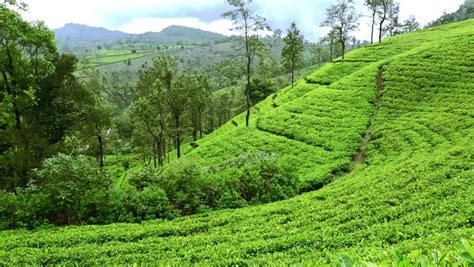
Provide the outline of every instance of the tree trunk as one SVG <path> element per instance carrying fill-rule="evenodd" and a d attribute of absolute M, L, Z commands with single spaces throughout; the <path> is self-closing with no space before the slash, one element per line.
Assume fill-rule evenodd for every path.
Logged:
<path fill-rule="evenodd" d="M 344 62 L 345 58 L 345 46 L 346 46 L 344 41 L 339 42 L 341 43 L 342 53 L 342 62 Z"/>
<path fill-rule="evenodd" d="M 246 117 L 246 127 L 249 127 L 250 111 L 251 106 L 250 97 L 250 75 L 251 61 L 250 57 L 248 57 L 247 68 L 247 75 L 246 94 L 246 106 L 247 110 Z"/>
<path fill-rule="evenodd" d="M 249 29 L 247 21 L 247 18 L 244 19 L 245 29 L 245 40 L 246 46 L 247 68 L 247 72 L 246 97 L 246 106 L 247 110 L 246 119 L 246 127 L 249 127 L 250 111 L 251 106 L 250 99 L 250 92 L 251 72 L 251 63 L 250 42 L 248 32 Z"/>
<path fill-rule="evenodd" d="M 104 148 L 103 139 L 101 133 L 100 128 L 97 124 L 96 127 L 96 131 L 97 129 L 96 135 L 98 140 L 99 148 L 99 153 L 98 157 L 99 161 L 99 167 L 103 168 L 104 166 Z"/>
<path fill-rule="evenodd" d="M 175 116 L 175 125 L 176 129 L 175 142 L 177 153 L 177 158 L 179 159 L 181 157 L 180 144 L 181 140 L 180 139 L 180 125 L 179 120 L 180 122 L 180 116 Z"/>
<path fill-rule="evenodd" d="M 376 8 L 373 9 L 372 18 L 371 33 L 371 44 L 373 44 L 374 33 L 375 27 L 375 22 L 376 12 Z"/>
<path fill-rule="evenodd" d="M 163 119 L 161 116 L 160 125 L 160 137 L 159 135 L 160 143 L 160 147 L 161 161 L 160 166 L 164 166 L 164 162 L 166 159 L 166 147 L 164 133 L 165 132 L 164 127 Z"/>
<path fill-rule="evenodd" d="M 152 150 L 153 166 L 155 168 L 157 168 L 157 145 L 158 147 L 156 139 L 154 139 L 152 147 L 153 148 Z"/>
<path fill-rule="evenodd" d="M 159 165 L 161 168 L 164 164 L 164 157 L 163 140 L 162 135 L 160 135 L 158 147 L 159 159 L 158 157 L 159 161 Z"/>
<path fill-rule="evenodd" d="M 202 121 L 202 112 L 199 112 L 198 117 L 199 133 L 199 138 L 202 139 L 203 137 Z"/>
<path fill-rule="evenodd" d="M 293 54 L 292 63 L 292 72 L 291 81 L 292 87 L 294 87 L 295 73 L 295 59 Z"/>
<path fill-rule="evenodd" d="M 332 61 L 333 57 L 333 44 L 334 43 L 330 42 L 330 48 L 329 46 L 330 50 L 330 63 Z"/>
<path fill-rule="evenodd" d="M 197 141 L 198 129 L 198 125 L 197 118 L 193 118 L 192 129 L 193 127 L 192 132 L 192 137 L 194 142 Z M 193 114 L 192 116 L 198 116 Z"/>
<path fill-rule="evenodd" d="M 387 7 L 384 6 L 383 16 L 380 22 L 379 27 L 379 42 L 383 41 L 382 40 L 383 32 L 383 25 L 386 19 Z"/>

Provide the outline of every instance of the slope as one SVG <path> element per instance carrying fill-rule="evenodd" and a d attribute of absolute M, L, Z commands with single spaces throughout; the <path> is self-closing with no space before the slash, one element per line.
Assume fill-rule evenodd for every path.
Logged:
<path fill-rule="evenodd" d="M 47 229 L 34 232 L 20 231 L 0 232 L 0 264 L 33 264 L 77 263 L 88 264 L 119 263 L 201 263 L 246 265 L 273 262 L 318 264 L 335 263 L 342 254 L 354 259 L 378 262 L 391 261 L 391 251 L 399 250 L 406 253 L 417 249 L 415 255 L 428 254 L 437 249 L 452 252 L 443 260 L 459 264 L 463 260 L 455 253 L 461 238 L 474 240 L 474 148 L 472 144 L 474 131 L 474 19 L 388 39 L 381 43 L 354 51 L 347 56 L 347 62 L 329 64 L 308 77 L 293 88 L 287 88 L 257 105 L 253 112 L 251 127 L 246 130 L 242 115 L 201 141 L 198 147 L 185 156 L 210 165 L 252 150 L 264 150 L 294 161 L 301 179 L 301 190 L 318 188 L 334 179 L 331 183 L 318 190 L 281 202 L 235 210 L 212 212 L 170 221 Z M 402 261 L 403 257 L 398 253 L 397 260 Z M 440 258 L 428 258 L 435 263 Z"/>

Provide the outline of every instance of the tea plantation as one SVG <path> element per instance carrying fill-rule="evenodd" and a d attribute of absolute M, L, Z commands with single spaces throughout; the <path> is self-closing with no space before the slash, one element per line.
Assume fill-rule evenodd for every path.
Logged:
<path fill-rule="evenodd" d="M 281 264 L 302 263 L 306 265 L 338 264 L 342 266 L 379 264 L 384 265 L 393 263 L 402 266 L 474 265 L 474 19 L 386 39 L 381 43 L 356 50 L 347 55 L 346 61 L 329 63 L 292 88 L 286 88 L 257 105 L 252 111 L 251 126 L 246 129 L 243 115 L 237 116 L 234 120 L 200 141 L 185 157 L 206 165 L 220 164 L 231 158 L 249 151 L 266 151 L 292 162 L 300 179 L 298 191 L 306 193 L 285 201 L 234 210 L 225 210 L 200 214 L 168 221 L 152 221 L 140 224 L 122 224 L 57 228 L 32 231 L 0 231 L 0 264 L 132 264 L 139 263 L 226 265 Z"/>

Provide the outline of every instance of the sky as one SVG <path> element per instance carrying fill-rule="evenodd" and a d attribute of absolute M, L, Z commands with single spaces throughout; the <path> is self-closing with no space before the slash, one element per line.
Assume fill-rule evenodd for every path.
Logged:
<path fill-rule="evenodd" d="M 132 33 L 141 33 L 151 31 L 160 31 L 164 28 L 173 25 L 187 26 L 220 33 L 230 35 L 232 23 L 220 16 L 225 12 L 231 9 L 225 0 L 25 0 L 29 7 L 23 16 L 28 20 L 42 20 L 52 29 L 59 28 L 68 23 L 77 23 L 100 27 Z M 314 41 L 326 34 L 327 30 L 319 26 L 325 17 L 325 9 L 338 0 L 254 0 L 252 10 L 266 18 L 272 29 L 281 29 L 285 32 L 291 22 L 295 21 L 306 39 Z M 454 12 L 465 0 L 398 0 L 400 4 L 400 16 L 403 21 L 413 14 L 422 25 L 432 21 L 441 16 L 445 12 Z M 361 18 L 360 30 L 353 34 L 359 39 L 368 39 L 369 20 L 366 9 L 363 5 L 363 0 L 355 0 L 358 12 L 366 16 Z"/>

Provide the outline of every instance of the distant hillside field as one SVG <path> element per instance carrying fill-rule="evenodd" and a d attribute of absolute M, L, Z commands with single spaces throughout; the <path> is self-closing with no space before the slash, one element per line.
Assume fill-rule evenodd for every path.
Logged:
<path fill-rule="evenodd" d="M 258 104 L 252 111 L 250 128 L 245 128 L 244 115 L 239 115 L 230 122 L 198 142 L 198 147 L 186 154 L 185 158 L 211 166 L 250 151 L 263 151 L 275 154 L 295 166 L 299 179 L 299 190 L 306 193 L 285 201 L 239 209 L 210 212 L 168 221 L 152 221 L 140 224 L 121 224 L 43 229 L 31 232 L 20 230 L 0 232 L 0 265 L 95 264 L 233 265 L 301 264 L 312 266 L 335 264 L 342 266 L 373 263 L 384 265 L 417 266 L 472 265 L 474 251 L 474 19 L 432 28 L 386 39 L 382 43 L 355 50 L 346 56 L 346 62 L 329 63 L 308 76 L 293 88 L 286 88 Z"/>

